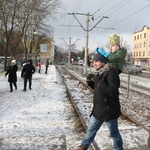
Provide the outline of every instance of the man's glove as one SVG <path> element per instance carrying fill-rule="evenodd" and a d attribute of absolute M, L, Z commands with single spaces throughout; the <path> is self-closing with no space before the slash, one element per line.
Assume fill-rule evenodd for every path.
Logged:
<path fill-rule="evenodd" d="M 102 78 L 102 76 L 98 74 L 96 74 L 93 78 L 94 83 L 98 83 Z"/>
<path fill-rule="evenodd" d="M 94 75 L 95 74 L 88 74 L 86 78 L 87 81 L 91 81 Z"/>

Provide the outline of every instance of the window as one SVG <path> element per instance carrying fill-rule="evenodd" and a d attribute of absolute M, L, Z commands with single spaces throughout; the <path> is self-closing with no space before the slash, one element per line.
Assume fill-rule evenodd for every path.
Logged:
<path fill-rule="evenodd" d="M 141 56 L 141 52 L 139 52 L 139 56 Z"/>
<path fill-rule="evenodd" d="M 140 34 L 140 39 L 142 39 L 142 34 Z"/>
<path fill-rule="evenodd" d="M 134 40 L 136 40 L 136 36 L 135 35 Z"/>
<path fill-rule="evenodd" d="M 134 46 L 134 49 L 136 49 L 136 43 Z"/>
<path fill-rule="evenodd" d="M 148 66 L 150 66 L 150 60 L 148 60 Z"/>
<path fill-rule="evenodd" d="M 146 33 L 144 33 L 144 38 L 146 38 Z"/>
<path fill-rule="evenodd" d="M 145 41 L 143 47 L 145 47 L 146 46 L 146 42 Z"/>
<path fill-rule="evenodd" d="M 143 51 L 143 56 L 145 56 L 145 51 Z"/>
<path fill-rule="evenodd" d="M 139 35 L 138 34 L 137 39 L 139 39 Z"/>
<path fill-rule="evenodd" d="M 140 49 L 142 47 L 142 43 L 140 43 Z"/>

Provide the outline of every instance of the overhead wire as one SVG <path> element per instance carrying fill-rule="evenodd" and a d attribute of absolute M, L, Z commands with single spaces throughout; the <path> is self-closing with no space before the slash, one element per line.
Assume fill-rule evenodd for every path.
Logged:
<path fill-rule="evenodd" d="M 62 34 L 67 36 L 68 34 L 70 38 L 71 34 L 70 36 L 71 32 L 70 30 L 72 29 L 70 29 L 71 27 L 71 25 L 74 21 L 75 20 L 73 16 L 71 17 L 69 17 L 68 23 L 64 31 L 64 34 Z M 79 0 L 77 1 L 73 1 L 72 6 L 70 8 L 71 11 L 75 12 L 79 11 L 80 8 L 83 2 L 83 0 Z M 66 19 L 65 22 L 66 24 Z M 69 27 L 69 25 L 70 25 L 70 26 Z"/>
<path fill-rule="evenodd" d="M 135 16 L 134 15 L 140 12 L 144 9 L 150 6 L 150 4 L 147 5 L 139 9 L 133 13 L 120 20 L 114 24 L 108 27 L 111 28 L 119 24 L 125 20 L 131 17 L 131 16 Z M 103 33 L 107 31 L 107 29 L 104 30 L 99 33 Z M 91 38 L 90 39 L 94 38 L 95 37 L 99 35 L 97 35 Z M 111 14 L 115 12 L 115 11 L 113 12 L 109 15 L 113 15 Z M 124 5 L 119 8 L 117 10 L 124 6 Z M 126 3 L 127 4 L 129 1 Z"/>
<path fill-rule="evenodd" d="M 124 0 L 122 1 L 117 4 L 117 5 L 111 7 L 113 8 L 111 8 L 101 15 L 103 16 L 104 15 L 111 16 L 112 15 L 117 11 L 126 5 L 133 0 L 129 0 L 125 3 L 123 3 L 127 0 Z M 109 26 L 107 30 L 107 26 L 104 30 L 104 31 L 108 30 L 112 28 L 112 25 L 110 28 Z M 93 38 L 97 36 L 99 35 L 94 35 L 96 36 L 90 37 Z M 109 14 L 106 13 L 110 12 L 109 13 Z M 102 31 L 101 33 L 103 33 Z M 98 18 L 99 18 L 99 17 L 98 16 Z"/>
<path fill-rule="evenodd" d="M 133 0 L 129 0 L 127 1 L 125 0 L 118 3 L 118 4 L 114 6 L 110 9 L 105 12 L 104 14 L 109 14 L 109 16 L 110 16 L 116 12 L 116 11 L 120 9 L 126 5 Z M 111 26 L 109 27 L 113 27 L 118 24 L 129 18 L 134 15 L 146 8 L 149 7 L 150 3 L 149 5 L 147 5 L 131 14 L 117 22 Z M 80 1 L 73 1 L 75 2 L 71 5 L 74 6 L 70 9 L 74 11 L 79 11 L 80 8 L 83 2 L 83 0 L 82 1 L 78 2 Z M 104 4 L 102 8 L 99 8 L 95 13 L 94 11 L 93 15 L 99 14 L 98 13 L 103 7 L 108 5 L 108 3 L 112 0 L 110 0 L 108 1 Z M 108 29 L 104 29 L 101 33 L 108 31 L 106 30 Z M 71 24 L 74 20 L 71 22 L 70 22 Z"/>
<path fill-rule="evenodd" d="M 101 9 L 105 7 L 111 0 L 110 0 L 107 2 L 102 6 L 100 7 L 102 8 L 100 8 L 94 13 L 91 15 L 93 16 L 98 13 Z"/>
<path fill-rule="evenodd" d="M 62 36 L 63 34 L 63 38 L 68 38 L 68 33 L 70 38 L 70 27 L 68 26 L 64 26 L 62 31 L 63 31 Z M 76 7 L 77 1 L 73 1 L 72 6 L 71 4 L 70 10 L 74 9 Z M 67 25 L 71 24 L 70 23 L 71 18 L 68 18 L 67 13 L 69 12 L 66 12 L 67 20 L 68 20 L 68 24 Z M 66 25 L 66 19 L 62 19 L 64 20 L 63 24 L 63 26 L 65 22 Z"/>
<path fill-rule="evenodd" d="M 73 23 L 75 19 L 73 16 L 71 17 L 69 17 L 68 22 L 68 23 L 69 24 L 63 26 L 66 26 L 63 36 L 65 36 L 65 38 L 68 38 L 68 35 L 70 39 L 71 35 L 71 28 Z M 84 0 L 77 0 L 79 1 L 75 1 L 73 2 L 71 7 L 70 8 L 71 12 L 73 12 L 77 13 L 80 9 Z M 66 24 L 66 20 L 65 23 Z"/>
<path fill-rule="evenodd" d="M 118 24 L 127 19 L 141 11 L 146 8 L 150 6 L 150 4 L 148 5 L 147 5 L 133 13 L 121 20 L 114 24 L 112 27 Z"/>
<path fill-rule="evenodd" d="M 98 17 L 93 20 L 96 20 L 103 16 L 106 15 L 107 13 L 110 12 L 110 15 L 112 15 L 116 10 L 118 10 L 127 4 L 127 3 L 129 3 L 131 0 L 128 0 L 128 2 L 126 2 L 125 4 L 124 3 L 126 0 L 124 0 L 122 1 L 108 10 L 107 11 Z M 112 11 L 115 9 L 115 11 L 114 12 L 111 12 Z M 120 6 L 119 8 L 116 7 Z M 109 13 L 108 16 L 109 16 Z M 120 5 L 121 5 L 121 6 Z"/>

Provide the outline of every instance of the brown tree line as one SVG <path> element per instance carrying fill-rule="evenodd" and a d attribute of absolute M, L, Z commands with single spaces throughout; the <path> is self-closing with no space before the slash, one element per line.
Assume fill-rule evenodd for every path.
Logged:
<path fill-rule="evenodd" d="M 45 39 L 52 38 L 52 32 L 53 30 L 51 24 L 50 26 L 50 21 L 56 19 L 57 10 L 61 5 L 61 4 L 60 0 L 0 0 L 0 55 L 5 57 L 4 69 L 5 71 L 9 62 L 7 62 L 7 57 L 21 57 L 21 56 L 25 58 L 27 57 L 28 53 L 33 53 L 33 48 L 35 46 L 36 46 L 36 52 L 34 52 L 36 54 L 35 58 L 39 53 L 40 51 L 38 45 L 34 45 L 36 44 L 34 43 L 38 44 L 40 40 Z M 28 51 L 27 48 L 27 44 L 29 44 L 30 49 Z"/>

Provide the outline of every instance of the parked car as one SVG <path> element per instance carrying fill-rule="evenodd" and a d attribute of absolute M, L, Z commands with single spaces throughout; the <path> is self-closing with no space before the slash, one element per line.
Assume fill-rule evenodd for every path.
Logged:
<path fill-rule="evenodd" d="M 138 65 L 135 65 L 135 69 L 140 73 L 142 73 L 142 69 L 143 70 L 142 66 Z"/>
<path fill-rule="evenodd" d="M 65 63 L 66 62 L 62 61 L 58 64 L 61 65 L 65 65 Z"/>
<path fill-rule="evenodd" d="M 138 65 L 127 64 L 123 67 L 123 71 L 121 72 L 125 73 L 129 73 L 134 74 L 141 73 L 142 71 L 142 67 Z"/>
<path fill-rule="evenodd" d="M 79 60 L 77 64 L 82 66 L 84 64 L 83 60 Z"/>

